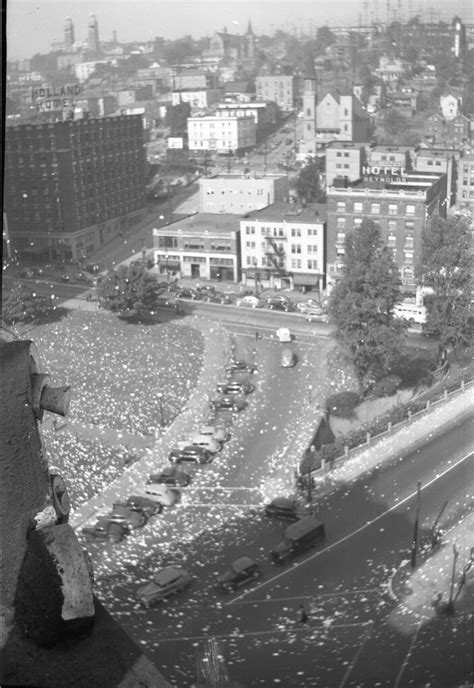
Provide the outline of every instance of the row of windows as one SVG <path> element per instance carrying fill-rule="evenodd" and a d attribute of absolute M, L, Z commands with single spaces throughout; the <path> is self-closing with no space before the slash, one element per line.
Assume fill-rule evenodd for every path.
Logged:
<path fill-rule="evenodd" d="M 398 229 L 404 229 L 408 231 L 413 231 L 415 225 L 414 221 L 410 220 L 405 220 L 403 226 L 402 224 L 403 220 L 399 219 L 395 220 L 387 220 L 387 226 L 389 230 L 395 231 Z M 344 217 L 337 217 L 336 222 L 337 228 L 345 228 L 349 223 L 347 222 L 348 218 Z M 352 223 L 355 228 L 359 227 L 363 223 L 363 218 L 359 217 L 360 218 L 354 218 Z M 376 226 L 380 227 L 380 220 L 371 220 Z"/>
<path fill-rule="evenodd" d="M 270 236 L 277 237 L 286 238 L 288 232 L 287 232 L 282 228 L 261 227 L 260 232 L 262 236 Z M 304 236 L 305 229 L 299 228 L 291 228 L 291 237 L 300 237 Z M 245 227 L 245 234 L 250 235 L 256 235 L 256 230 L 255 226 L 249 226 L 249 225 Z M 319 236 L 319 230 L 315 228 L 309 228 L 306 230 L 307 236 Z"/>
<path fill-rule="evenodd" d="M 307 253 L 318 253 L 319 250 L 317 245 L 308 245 L 304 246 L 301 244 L 290 244 L 290 252 L 294 254 L 301 254 L 305 249 Z M 256 249 L 257 243 L 253 241 L 246 241 L 245 245 L 248 250 Z M 261 242 L 261 250 L 266 253 L 270 248 L 267 243 Z M 279 244 L 277 248 L 281 251 L 285 250 L 283 244 Z"/>
<path fill-rule="evenodd" d="M 414 237 L 410 235 L 406 235 L 405 237 L 400 237 L 400 239 L 404 239 L 404 247 L 407 249 L 414 249 Z M 397 236 L 390 233 L 387 238 L 387 242 L 389 247 L 394 247 L 397 243 Z M 346 237 L 345 232 L 337 232 L 336 240 L 336 244 L 344 244 Z"/>
<path fill-rule="evenodd" d="M 292 269 L 303 269 L 303 264 L 306 263 L 306 269 L 313 270 L 318 270 L 319 266 L 317 261 L 312 259 L 305 261 L 298 259 L 291 259 L 290 264 Z M 273 267 L 275 264 L 264 256 L 261 257 L 260 266 L 258 264 L 257 257 L 253 256 L 247 256 L 246 261 L 246 265 L 250 267 L 262 267 L 263 268 L 269 267 Z M 279 263 L 283 266 L 281 262 Z"/>
<path fill-rule="evenodd" d="M 386 214 L 393 215 L 415 215 L 416 211 L 416 207 L 414 204 L 410 204 L 388 203 Z M 336 201 L 336 209 L 338 213 L 343 213 L 348 212 L 348 203 L 345 201 Z M 381 210 L 382 206 L 380 202 L 370 202 L 370 214 L 381 214 Z M 364 202 L 354 201 L 353 204 L 353 213 L 364 213 Z"/>

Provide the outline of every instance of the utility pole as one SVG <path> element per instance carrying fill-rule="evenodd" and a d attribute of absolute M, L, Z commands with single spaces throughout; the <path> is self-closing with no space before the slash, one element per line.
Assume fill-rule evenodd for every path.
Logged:
<path fill-rule="evenodd" d="M 459 553 L 455 544 L 453 544 L 453 561 L 451 577 L 449 597 L 448 602 L 446 606 L 446 614 L 450 615 L 454 614 L 454 605 L 453 596 L 455 580 L 456 566 L 457 561 Z"/>
<path fill-rule="evenodd" d="M 421 483 L 422 482 L 418 481 L 417 486 L 417 497 L 415 518 L 413 538 L 412 544 L 411 557 L 411 565 L 414 569 L 416 565 L 416 560 L 418 548 L 418 541 L 419 519 L 420 511 L 421 489 Z"/>
<path fill-rule="evenodd" d="M 442 515 L 447 507 L 448 501 L 445 501 L 440 510 L 436 518 L 430 531 L 430 535 L 429 535 L 431 547 L 433 548 L 437 542 L 438 537 L 437 536 L 437 527 Z"/>

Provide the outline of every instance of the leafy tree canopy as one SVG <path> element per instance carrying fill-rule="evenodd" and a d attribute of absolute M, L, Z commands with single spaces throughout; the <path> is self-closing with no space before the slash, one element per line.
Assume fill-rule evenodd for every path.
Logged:
<path fill-rule="evenodd" d="M 24 284 L 18 284 L 12 290 L 5 299 L 2 308 L 2 317 L 7 324 L 13 324 L 21 322 L 39 322 L 46 319 L 54 308 L 51 298 L 36 293 L 32 286 Z"/>
<path fill-rule="evenodd" d="M 428 328 L 433 329 L 439 333 L 441 346 L 454 348 L 467 345 L 471 339 L 472 321 L 470 307 L 472 280 L 472 267 L 471 236 L 467 221 L 463 218 L 452 218 L 444 219 L 436 215 L 422 233 L 422 259 L 417 271 L 420 284 L 432 290 L 433 294 L 424 300 L 428 310 L 427 323 Z"/>
<path fill-rule="evenodd" d="M 399 273 L 390 249 L 382 244 L 380 232 L 376 225 L 370 220 L 364 220 L 356 233 L 346 235 L 343 276 L 334 288 L 330 298 L 329 310 L 331 319 L 337 327 L 337 336 L 349 353 L 358 378 L 361 391 L 368 389 L 374 382 L 391 373 L 399 355 L 404 327 L 402 321 L 394 318 L 393 307 L 401 298 Z"/>
<path fill-rule="evenodd" d="M 321 164 L 318 159 L 309 162 L 302 168 L 296 180 L 295 186 L 299 198 L 303 201 L 309 203 L 318 201 L 323 195 L 320 184 L 320 178 Z"/>
<path fill-rule="evenodd" d="M 156 304 L 156 297 L 158 293 L 158 285 L 156 279 L 147 272 L 143 264 L 136 262 L 126 267 L 122 266 L 115 270 L 111 270 L 99 286 L 99 297 L 103 306 L 109 310 L 120 313 L 133 312 L 141 313 L 151 311 Z"/>

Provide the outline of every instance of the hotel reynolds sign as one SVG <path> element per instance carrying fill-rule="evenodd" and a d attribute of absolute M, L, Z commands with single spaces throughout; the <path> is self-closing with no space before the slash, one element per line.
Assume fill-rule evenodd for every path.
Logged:
<path fill-rule="evenodd" d="M 59 87 L 46 86 L 39 88 L 32 88 L 31 95 L 32 104 L 40 111 L 52 110 L 56 110 L 69 107 L 74 104 L 74 97 L 79 95 L 82 91 L 80 84 L 70 84 Z"/>
<path fill-rule="evenodd" d="M 388 167 L 390 166 L 362 166 L 363 181 L 368 182 L 383 182 L 402 181 L 406 181 L 407 172 L 405 168 L 400 166 Z"/>

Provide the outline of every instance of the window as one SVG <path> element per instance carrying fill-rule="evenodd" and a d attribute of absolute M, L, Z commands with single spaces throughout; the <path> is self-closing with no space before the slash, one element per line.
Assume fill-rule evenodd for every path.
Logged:
<path fill-rule="evenodd" d="M 395 220 L 389 220 L 388 223 L 388 228 L 390 232 L 392 232 L 396 231 L 397 227 L 397 221 Z"/>
<path fill-rule="evenodd" d="M 294 237 L 301 237 L 301 229 L 299 228 L 292 228 L 291 231 L 291 236 Z"/>
<path fill-rule="evenodd" d="M 340 229 L 345 229 L 346 223 L 346 218 L 342 217 L 338 217 L 337 220 L 337 228 Z"/>
<path fill-rule="evenodd" d="M 362 224 L 362 218 L 354 218 L 354 227 L 357 228 Z"/>
<path fill-rule="evenodd" d="M 406 215 L 414 215 L 415 213 L 415 205 L 407 204 L 406 207 Z"/>
<path fill-rule="evenodd" d="M 341 213 L 345 213 L 346 211 L 346 203 L 343 201 L 337 201 L 337 205 L 336 208 L 337 212 Z"/>
<path fill-rule="evenodd" d="M 338 232 L 337 235 L 336 243 L 339 244 L 343 244 L 346 236 L 344 232 Z"/>
<path fill-rule="evenodd" d="M 397 204 L 389 204 L 388 207 L 388 214 L 391 215 L 396 215 L 398 211 L 398 207 Z"/>
<path fill-rule="evenodd" d="M 370 210 L 371 214 L 380 214 L 380 203 L 371 203 Z"/>
<path fill-rule="evenodd" d="M 342 157 L 342 153 L 340 152 L 336 152 L 336 156 L 338 157 Z"/>
<path fill-rule="evenodd" d="M 291 244 L 291 253 L 301 254 L 301 244 Z"/>
<path fill-rule="evenodd" d="M 405 239 L 405 248 L 408 249 L 413 249 L 414 247 L 414 238 L 411 236 L 406 236 Z"/>
<path fill-rule="evenodd" d="M 408 251 L 404 250 L 404 262 L 410 264 L 414 263 L 413 262 L 413 255 L 414 255 L 412 251 Z"/>
<path fill-rule="evenodd" d="M 318 264 L 317 260 L 310 259 L 307 261 L 307 265 L 308 269 L 318 269 Z"/>
<path fill-rule="evenodd" d="M 393 234 L 389 234 L 388 237 L 388 243 L 389 247 L 395 247 L 396 245 L 396 236 Z"/>
<path fill-rule="evenodd" d="M 363 203 L 361 202 L 354 202 L 354 213 L 362 213 L 363 211 Z"/>

